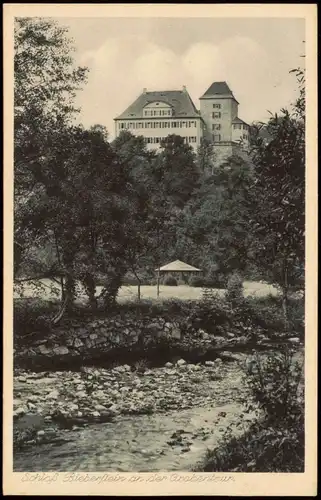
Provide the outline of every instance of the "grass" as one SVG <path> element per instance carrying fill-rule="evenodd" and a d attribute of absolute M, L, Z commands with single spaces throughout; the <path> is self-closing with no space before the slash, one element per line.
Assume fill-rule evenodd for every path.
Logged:
<path fill-rule="evenodd" d="M 172 286 L 160 285 L 160 294 L 159 299 L 163 300 L 175 298 L 182 300 L 199 300 L 202 295 L 202 288 L 195 287 L 191 287 L 187 285 Z M 39 289 L 29 283 L 24 288 L 22 297 L 40 297 L 47 300 L 58 297 L 51 291 L 51 285 L 59 293 L 59 289 L 56 284 L 50 285 L 50 280 L 42 280 Z M 277 295 L 278 293 L 274 286 L 258 282 L 244 281 L 244 296 L 255 296 L 260 297 L 268 295 Z M 137 300 L 137 286 L 130 285 L 121 287 L 118 296 L 118 302 L 122 303 L 128 301 Z M 156 286 L 144 285 L 141 288 L 141 299 L 153 299 L 157 300 L 157 290 Z M 223 296 L 226 290 L 218 289 L 216 291 L 218 295 Z M 98 286 L 96 292 L 97 296 L 103 288 Z M 84 297 L 83 292 L 79 297 Z M 15 293 L 15 297 L 19 296 Z"/>

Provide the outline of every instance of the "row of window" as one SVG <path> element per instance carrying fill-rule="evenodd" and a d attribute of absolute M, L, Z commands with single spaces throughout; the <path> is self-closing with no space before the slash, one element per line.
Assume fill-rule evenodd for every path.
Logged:
<path fill-rule="evenodd" d="M 144 116 L 172 116 L 172 110 L 170 109 L 159 109 L 155 110 L 144 110 Z"/>
<path fill-rule="evenodd" d="M 219 134 L 215 135 L 217 134 L 213 134 L 213 141 L 216 142 L 220 142 L 221 140 L 221 135 Z"/>
<path fill-rule="evenodd" d="M 212 124 L 212 130 L 220 130 L 221 128 L 221 124 Z"/>
<path fill-rule="evenodd" d="M 221 109 L 221 104 L 213 104 L 213 108 L 220 109 Z"/>
<path fill-rule="evenodd" d="M 244 124 L 233 124 L 233 128 L 236 129 L 242 130 L 240 129 L 248 130 L 248 126 Z"/>
<path fill-rule="evenodd" d="M 166 137 L 145 137 L 144 139 L 147 144 L 160 144 L 162 140 L 166 139 L 164 138 Z M 197 141 L 197 137 L 193 136 L 191 137 L 183 137 L 185 143 L 196 143 Z"/>
<path fill-rule="evenodd" d="M 166 121 L 156 122 L 133 122 L 119 123 L 119 129 L 132 129 L 155 128 L 187 128 L 196 127 L 197 125 L 196 121 L 174 121 L 170 122 Z"/>
<path fill-rule="evenodd" d="M 212 114 L 212 118 L 215 118 L 213 119 L 217 118 L 221 118 L 221 112 L 213 112 Z"/>

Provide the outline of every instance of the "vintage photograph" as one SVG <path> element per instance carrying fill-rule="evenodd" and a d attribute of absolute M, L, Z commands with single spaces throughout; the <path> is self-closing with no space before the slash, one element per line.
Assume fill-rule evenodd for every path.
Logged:
<path fill-rule="evenodd" d="M 297 17 L 73 17 L 14 17 L 14 236 L 13 363 L 13 472 L 214 473 L 305 473 L 305 316 L 306 40 L 305 19 Z"/>

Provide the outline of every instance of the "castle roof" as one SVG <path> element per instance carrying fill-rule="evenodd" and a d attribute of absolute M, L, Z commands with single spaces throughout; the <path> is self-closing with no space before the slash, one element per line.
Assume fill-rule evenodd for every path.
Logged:
<path fill-rule="evenodd" d="M 236 100 L 233 94 L 228 85 L 225 81 L 221 81 L 223 82 L 214 82 L 206 91 L 200 99 L 211 98 L 215 97 L 228 98 L 232 98 Z"/>
<path fill-rule="evenodd" d="M 144 92 L 121 114 L 116 119 L 126 119 L 145 118 L 143 115 L 143 108 L 147 105 L 153 103 L 154 101 L 163 102 L 171 106 L 173 110 L 173 117 L 200 118 L 200 114 L 197 110 L 191 98 L 186 90 L 173 90 L 171 91 L 158 91 Z"/>
<path fill-rule="evenodd" d="M 232 122 L 232 124 L 239 123 L 244 124 L 248 126 L 248 124 L 244 121 L 238 117 L 235 117 Z"/>

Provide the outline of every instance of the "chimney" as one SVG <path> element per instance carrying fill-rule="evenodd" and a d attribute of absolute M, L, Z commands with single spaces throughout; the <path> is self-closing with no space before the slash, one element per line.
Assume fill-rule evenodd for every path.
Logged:
<path fill-rule="evenodd" d="M 183 87 L 183 92 L 187 92 L 186 86 L 184 84 Z"/>

